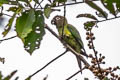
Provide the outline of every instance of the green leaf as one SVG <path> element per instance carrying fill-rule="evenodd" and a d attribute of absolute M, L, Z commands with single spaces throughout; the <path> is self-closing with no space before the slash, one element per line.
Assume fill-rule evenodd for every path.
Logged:
<path fill-rule="evenodd" d="M 18 5 L 18 2 L 17 1 L 5 0 L 0 0 L 0 6 L 2 6 L 2 4 L 6 4 L 13 5 Z"/>
<path fill-rule="evenodd" d="M 14 13 L 12 17 L 10 18 L 8 23 L 5 27 L 5 29 L 3 33 L 2 33 L 4 37 L 7 35 L 11 28 L 14 20 L 16 16 L 16 14 L 20 13 L 22 10 L 22 8 L 20 7 L 16 8 L 18 7 L 11 7 L 6 11 L 13 11 Z"/>
<path fill-rule="evenodd" d="M 109 80 L 106 76 L 104 79 L 105 80 Z"/>
<path fill-rule="evenodd" d="M 31 80 L 31 77 L 29 77 L 24 80 Z"/>
<path fill-rule="evenodd" d="M 0 3 L 0 8 L 2 5 L 2 3 Z"/>
<path fill-rule="evenodd" d="M 88 22 L 84 23 L 84 29 L 86 29 L 88 31 L 92 29 L 94 25 L 95 26 L 96 25 L 96 21 L 86 21 Z"/>
<path fill-rule="evenodd" d="M 11 7 L 6 11 L 10 11 L 15 12 L 18 10 L 18 7 Z"/>
<path fill-rule="evenodd" d="M 31 31 L 25 39 L 25 43 L 24 46 L 25 50 L 29 52 L 31 55 L 33 52 L 33 51 L 39 48 L 41 41 L 45 33 L 44 26 L 45 25 L 44 21 L 44 17 L 41 13 L 41 11 L 36 11 L 35 13 L 35 17 L 36 19 L 32 27 L 33 30 Z"/>
<path fill-rule="evenodd" d="M 94 16 L 95 15 L 84 13 L 86 14 L 81 14 L 77 15 L 77 18 L 81 17 L 85 17 L 90 18 L 96 20 L 98 19 Z"/>
<path fill-rule="evenodd" d="M 16 23 L 16 28 L 17 36 L 24 42 L 25 37 L 29 36 L 28 35 L 32 30 L 32 26 L 35 21 L 35 14 L 33 9 L 29 10 L 31 11 L 25 12 L 21 15 L 23 16 L 19 16 L 21 17 L 17 18 Z"/>
<path fill-rule="evenodd" d="M 90 80 L 88 78 L 84 78 L 84 80 Z"/>
<path fill-rule="evenodd" d="M 53 7 L 57 6 L 57 3 L 59 7 L 59 3 L 63 3 L 62 4 L 68 1 L 66 0 L 54 0 L 52 4 L 50 5 Z"/>
<path fill-rule="evenodd" d="M 4 4 L 8 4 L 10 2 L 7 0 L 0 0 L 0 7 Z"/>
<path fill-rule="evenodd" d="M 9 2 L 4 4 L 13 5 L 18 5 L 18 2 L 14 0 L 15 1 L 7 0 Z"/>
<path fill-rule="evenodd" d="M 105 11 L 104 11 L 98 6 L 94 3 L 92 2 L 94 1 L 85 0 L 86 5 L 87 4 L 94 9 L 101 13 L 104 17 L 105 18 L 107 19 L 107 15 L 105 13 Z"/>
<path fill-rule="evenodd" d="M 7 0 L 0 0 L 0 3 L 3 4 L 8 4 L 10 2 Z"/>
<path fill-rule="evenodd" d="M 2 74 L 0 70 L 0 80 L 2 80 L 3 75 Z"/>
<path fill-rule="evenodd" d="M 50 8 L 54 6 L 54 4 L 51 5 L 47 4 L 46 5 L 44 9 L 44 14 L 46 18 L 49 18 L 51 13 L 54 11 L 60 11 L 60 9 L 52 9 Z"/>
<path fill-rule="evenodd" d="M 5 58 L 1 58 L 0 56 L 0 63 L 1 61 L 4 65 L 5 61 Z"/>
<path fill-rule="evenodd" d="M 101 13 L 97 12 L 96 11 L 96 15 L 99 17 L 105 18 L 104 17 Z M 108 16 L 108 15 L 105 11 L 106 16 Z"/>
<path fill-rule="evenodd" d="M 45 17 L 48 18 L 49 18 L 50 15 L 52 11 L 50 6 L 48 4 L 45 6 L 44 13 Z"/>
<path fill-rule="evenodd" d="M 11 75 L 9 75 L 2 80 L 9 80 L 14 76 L 17 71 L 17 70 L 14 71 L 9 74 Z"/>
<path fill-rule="evenodd" d="M 20 5 L 19 7 L 11 7 L 6 11 L 11 11 L 16 13 L 17 14 L 21 13 L 21 12 L 23 8 L 24 7 Z"/>
<path fill-rule="evenodd" d="M 51 7 L 56 7 L 58 2 L 54 1 L 53 2 L 51 5 Z"/>
<path fill-rule="evenodd" d="M 119 12 L 120 12 L 120 0 L 115 0 L 116 4 L 116 7 Z"/>
<path fill-rule="evenodd" d="M 2 32 L 3 36 L 5 37 L 7 35 L 11 28 L 14 20 L 16 16 L 16 13 L 14 13 L 12 17 L 10 19 L 4 30 L 4 32 Z"/>
<path fill-rule="evenodd" d="M 115 9 L 113 4 L 114 2 L 114 0 L 101 0 L 101 2 L 104 6 L 105 8 L 109 10 L 109 12 L 115 16 L 116 16 L 116 14 Z"/>

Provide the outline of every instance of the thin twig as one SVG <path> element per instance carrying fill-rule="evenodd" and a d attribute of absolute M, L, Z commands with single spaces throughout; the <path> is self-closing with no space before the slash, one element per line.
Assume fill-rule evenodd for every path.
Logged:
<path fill-rule="evenodd" d="M 120 18 L 120 16 L 116 16 L 118 17 L 115 17 L 103 20 L 97 21 L 97 23 L 106 21 L 115 19 Z"/>
<path fill-rule="evenodd" d="M 101 68 L 98 60 L 97 53 L 94 46 L 93 39 L 91 37 L 92 48 L 95 55 L 96 61 L 98 65 L 99 70 L 102 76 Z M 90 35 L 92 33 L 90 29 Z M 100 76 L 101 80 L 103 79 L 101 78 Z"/>
<path fill-rule="evenodd" d="M 64 1 L 64 19 L 62 31 L 62 39 L 64 35 L 64 31 L 65 23 L 66 11 L 66 6 Z"/>
<path fill-rule="evenodd" d="M 120 18 L 120 16 L 116 16 L 116 17 L 106 19 L 102 20 L 95 21 L 98 22 L 96 23 L 103 22 L 116 19 L 119 18 Z"/>
<path fill-rule="evenodd" d="M 33 9 L 33 8 L 28 0 L 25 0 L 31 9 Z"/>
<path fill-rule="evenodd" d="M 78 4 L 85 3 L 84 1 L 79 1 L 81 2 L 70 3 L 64 4 L 67 6 Z M 56 7 L 60 7 L 65 5 L 63 4 L 64 5 L 54 6 Z M 101 1 L 99 0 L 89 0 L 92 1 Z"/>
<path fill-rule="evenodd" d="M 38 6 L 36 7 L 37 9 L 40 5 L 41 9 L 43 9 L 41 5 L 41 3 L 45 0 L 42 0 L 39 4 L 38 2 Z"/>
<path fill-rule="evenodd" d="M 65 4 L 66 6 L 78 4 L 85 3 L 84 0 L 82 1 L 73 3 L 69 3 Z M 17 1 L 10 1 L 8 2 L 14 3 Z M 58 5 L 60 6 L 54 6 L 56 7 L 60 7 L 65 5 Z M 90 0 L 93 1 L 101 1 L 99 0 Z M 12 5 L 14 4 L 10 4 L 8 5 Z M 45 8 L 40 8 L 43 9 Z M 43 1 L 45 0 L 41 0 Z M 4 4 L 6 4 L 5 2 Z"/>
<path fill-rule="evenodd" d="M 8 15 L 8 14 L 3 13 L 1 14 L 9 17 L 12 17 L 12 15 Z"/>
<path fill-rule="evenodd" d="M 66 48 L 66 51 L 61 54 L 53 59 L 44 66 L 31 75 L 28 77 L 31 78 L 32 77 L 44 69 L 53 62 L 55 61 L 66 53 L 68 50 Z"/>
<path fill-rule="evenodd" d="M 0 40 L 0 42 L 7 40 L 8 40 L 12 39 L 18 36 L 12 36 L 12 37 Z"/>
<path fill-rule="evenodd" d="M 86 3 L 83 1 L 79 1 L 81 2 L 69 3 L 65 4 L 67 6 L 78 4 Z M 61 7 L 65 5 L 63 4 L 62 5 L 54 6 L 53 8 L 57 7 Z M 43 8 L 34 8 L 37 9 L 45 9 Z M 94 1 L 101 1 L 99 0 L 91 0 Z"/>
<path fill-rule="evenodd" d="M 87 68 L 85 67 L 83 68 L 72 75 L 65 80 L 69 80 L 79 73 L 81 72 L 85 69 Z"/>

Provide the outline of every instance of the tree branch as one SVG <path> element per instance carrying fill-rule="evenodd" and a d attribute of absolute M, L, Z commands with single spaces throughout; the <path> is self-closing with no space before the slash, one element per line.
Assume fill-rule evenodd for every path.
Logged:
<path fill-rule="evenodd" d="M 72 75 L 65 80 L 69 80 L 76 75 L 81 72 L 85 69 L 87 68 L 85 67 L 83 68 Z"/>
<path fill-rule="evenodd" d="M 31 9 L 33 9 L 33 8 L 28 0 L 25 0 L 27 4 L 28 4 Z"/>
<path fill-rule="evenodd" d="M 73 3 L 69 3 L 65 4 L 67 6 L 78 4 L 86 3 L 83 1 L 85 0 L 82 1 Z M 64 4 L 57 6 L 54 7 L 59 7 L 64 6 Z M 99 0 L 89 0 L 92 1 L 101 1 Z"/>
<path fill-rule="evenodd" d="M 53 59 L 44 66 L 31 75 L 28 77 L 29 79 L 44 69 L 53 62 L 65 54 L 68 50 L 66 49 L 67 50 L 55 58 Z"/>
<path fill-rule="evenodd" d="M 40 6 L 42 10 L 42 8 L 41 3 L 45 0 L 41 0 L 41 2 L 39 2 L 37 8 Z"/>
<path fill-rule="evenodd" d="M 100 65 L 98 60 L 97 51 L 95 49 L 94 42 L 93 44 L 93 39 L 91 37 L 90 41 L 91 40 L 92 49 L 94 53 L 98 67 L 101 75 L 102 75 L 101 69 L 102 69 Z M 92 33 L 90 29 L 90 35 Z M 100 76 L 101 80 L 103 79 L 101 78 Z"/>
<path fill-rule="evenodd" d="M 8 14 L 3 13 L 1 14 L 9 17 L 12 17 L 12 15 L 8 15 Z"/>
<path fill-rule="evenodd" d="M 64 1 L 64 19 L 62 31 L 62 39 L 64 35 L 64 29 L 65 23 L 66 11 L 66 6 Z"/>
<path fill-rule="evenodd" d="M 54 8 L 57 7 L 61 7 L 65 5 L 68 6 L 72 5 L 85 3 L 84 0 L 82 1 L 73 3 L 69 3 L 56 6 L 52 7 Z M 37 9 L 45 9 L 43 8 L 34 8 Z M 91 0 L 94 1 L 101 1 L 99 0 Z"/>
<path fill-rule="evenodd" d="M 0 40 L 0 43 L 3 41 L 12 39 L 18 36 L 12 36 L 12 37 Z"/>
<path fill-rule="evenodd" d="M 97 23 L 106 21 L 115 19 L 120 18 L 120 16 L 117 16 L 115 17 L 103 20 L 97 21 Z"/>

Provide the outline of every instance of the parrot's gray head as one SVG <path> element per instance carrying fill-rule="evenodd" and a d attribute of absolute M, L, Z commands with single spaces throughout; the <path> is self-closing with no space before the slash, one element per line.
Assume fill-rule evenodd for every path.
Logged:
<path fill-rule="evenodd" d="M 66 18 L 64 18 L 64 16 L 57 15 L 52 19 L 51 24 L 56 25 L 56 27 L 62 27 L 63 26 L 63 24 L 67 24 L 67 21 Z M 64 23 L 64 21 L 66 22 Z M 65 19 L 65 20 L 64 19 Z"/>

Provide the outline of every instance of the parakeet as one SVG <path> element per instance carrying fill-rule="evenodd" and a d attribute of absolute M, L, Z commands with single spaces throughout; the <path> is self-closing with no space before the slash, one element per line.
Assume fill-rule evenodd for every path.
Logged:
<path fill-rule="evenodd" d="M 58 31 L 60 38 L 61 36 L 63 40 L 76 51 L 76 52 L 85 56 L 88 57 L 88 54 L 87 56 L 86 52 L 84 48 L 84 45 L 81 39 L 80 35 L 78 31 L 73 25 L 69 24 L 68 23 L 66 18 L 62 16 L 58 15 L 56 16 L 52 19 L 51 24 L 56 25 L 56 27 Z M 78 55 L 77 57 L 76 55 L 78 63 L 81 70 L 81 61 Z M 63 29 L 63 24 L 64 26 L 64 32 Z"/>

